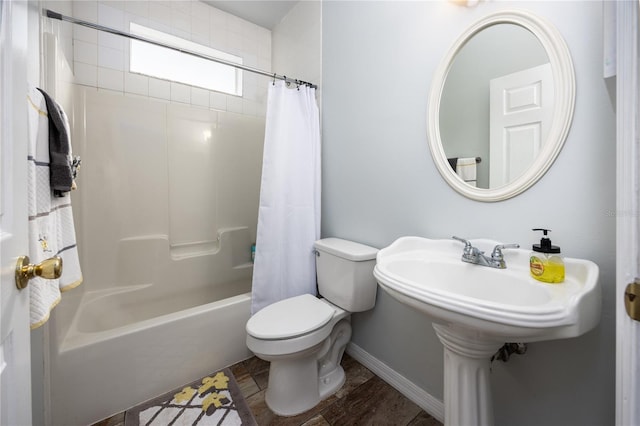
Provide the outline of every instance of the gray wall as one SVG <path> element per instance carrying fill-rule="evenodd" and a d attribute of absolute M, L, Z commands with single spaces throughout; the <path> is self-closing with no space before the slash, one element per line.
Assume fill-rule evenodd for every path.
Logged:
<path fill-rule="evenodd" d="M 614 423 L 615 321 L 613 296 L 615 284 L 615 219 L 611 213 L 615 208 L 615 144 L 613 96 L 602 76 L 602 2 L 485 2 L 468 9 L 449 2 L 381 2 L 323 1 L 323 236 L 339 236 L 382 248 L 404 234 L 447 239 L 453 234 L 469 238 L 483 237 L 527 246 L 538 240 L 531 227 L 550 227 L 554 244 L 561 245 L 565 256 L 593 259 L 600 267 L 604 299 L 601 326 L 579 338 L 530 344 L 528 353 L 492 367 L 496 425 L 601 425 Z M 511 200 L 495 203 L 482 203 L 466 199 L 448 187 L 438 173 L 429 153 L 426 134 L 427 98 L 434 70 L 453 42 L 470 23 L 491 12 L 510 8 L 524 8 L 543 16 L 558 28 L 569 45 L 576 70 L 577 92 L 574 121 L 567 141 L 555 164 L 535 186 Z M 355 343 L 436 397 L 442 398 L 443 376 L 442 346 L 432 330 L 430 321 L 379 291 L 377 304 L 373 311 L 353 315 Z"/>

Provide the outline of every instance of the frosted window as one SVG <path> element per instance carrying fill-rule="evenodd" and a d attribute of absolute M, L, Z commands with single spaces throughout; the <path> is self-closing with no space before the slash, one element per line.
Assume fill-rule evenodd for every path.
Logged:
<path fill-rule="evenodd" d="M 240 96 L 242 95 L 242 71 L 231 66 L 221 64 L 185 53 L 135 40 L 131 40 L 130 51 L 130 71 L 154 77 Z M 131 22 L 130 27 L 131 33 L 142 37 L 175 47 L 236 63 L 242 64 L 242 58 L 196 43 L 139 25 Z"/>

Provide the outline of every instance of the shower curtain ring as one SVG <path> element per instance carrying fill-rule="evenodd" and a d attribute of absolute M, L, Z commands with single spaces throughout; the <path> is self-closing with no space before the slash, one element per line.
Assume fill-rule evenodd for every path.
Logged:
<path fill-rule="evenodd" d="M 276 79 L 276 73 L 274 73 L 273 76 L 273 84 L 275 87 Z"/>

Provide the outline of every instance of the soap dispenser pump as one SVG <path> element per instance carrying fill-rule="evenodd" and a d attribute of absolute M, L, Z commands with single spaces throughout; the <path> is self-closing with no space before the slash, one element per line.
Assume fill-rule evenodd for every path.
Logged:
<path fill-rule="evenodd" d="M 532 277 L 540 281 L 548 283 L 560 283 L 564 281 L 565 275 L 565 271 L 564 260 L 560 253 L 561 253 L 560 247 L 552 245 L 551 240 L 547 237 L 547 233 L 551 230 L 540 228 L 534 228 L 533 231 L 542 231 L 544 236 L 540 239 L 540 244 L 534 244 L 532 248 L 532 252 L 530 256 L 530 272 Z"/>

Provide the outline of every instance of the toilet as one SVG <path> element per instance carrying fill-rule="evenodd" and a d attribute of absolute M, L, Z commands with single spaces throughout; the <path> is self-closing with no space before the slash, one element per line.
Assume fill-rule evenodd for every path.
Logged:
<path fill-rule="evenodd" d="M 307 294 L 286 299 L 267 306 L 251 317 L 246 325 L 248 348 L 258 357 L 271 363 L 265 400 L 269 408 L 275 413 L 282 416 L 293 416 L 312 408 L 322 400 L 336 392 L 345 382 L 345 373 L 340 364 L 343 353 L 351 337 L 350 313 L 371 310 L 375 304 L 377 285 L 373 272 L 378 249 L 354 242 L 336 238 L 328 238 L 315 241 L 318 290 L 323 299 Z"/>

